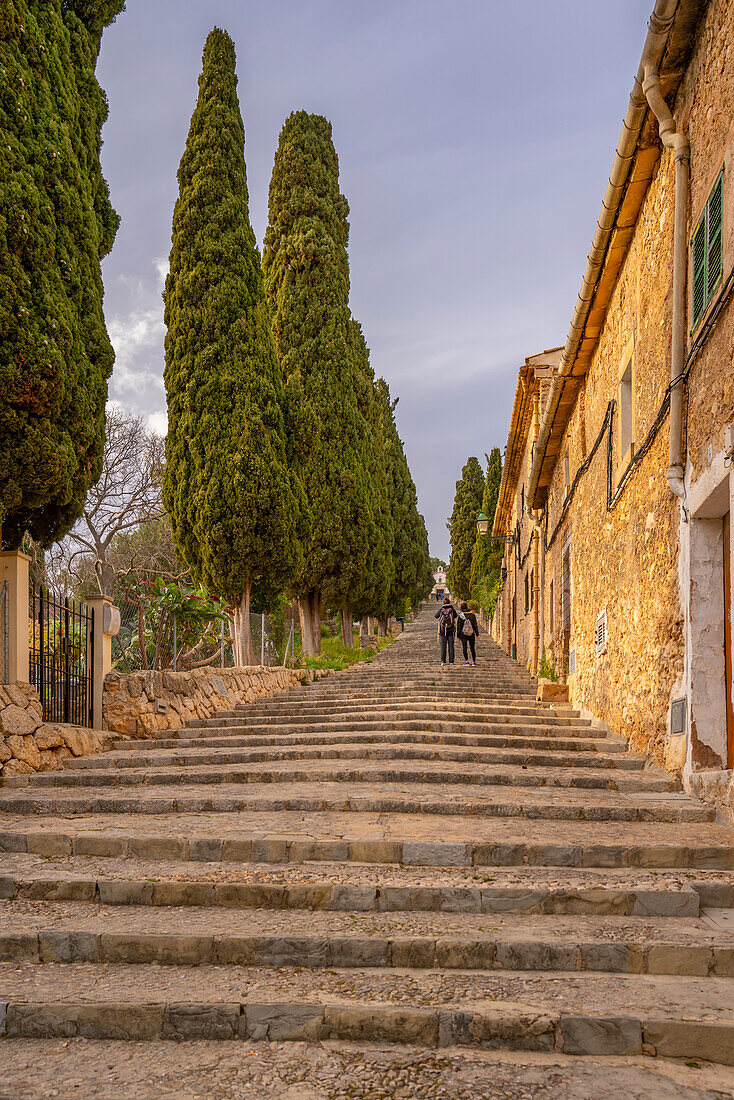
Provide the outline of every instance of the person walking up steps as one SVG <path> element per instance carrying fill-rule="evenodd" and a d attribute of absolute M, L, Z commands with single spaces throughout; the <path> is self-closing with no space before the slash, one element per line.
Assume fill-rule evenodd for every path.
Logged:
<path fill-rule="evenodd" d="M 450 596 L 446 595 L 443 600 L 443 604 L 436 613 L 435 618 L 439 619 L 438 630 L 438 635 L 440 643 L 441 665 L 446 665 L 447 650 L 449 664 L 454 664 L 455 652 L 455 626 L 457 614 L 450 600 Z"/>
<path fill-rule="evenodd" d="M 471 665 L 476 666 L 476 652 L 475 648 L 476 638 L 479 632 L 478 623 L 474 612 L 470 611 L 466 602 L 461 602 L 457 623 L 457 633 L 461 641 L 465 665 L 469 665 L 468 650 L 471 650 Z"/>

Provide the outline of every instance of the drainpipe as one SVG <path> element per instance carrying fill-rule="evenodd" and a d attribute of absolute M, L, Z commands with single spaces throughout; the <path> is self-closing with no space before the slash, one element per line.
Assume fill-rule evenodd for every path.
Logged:
<path fill-rule="evenodd" d="M 649 104 L 659 123 L 660 139 L 665 147 L 673 150 L 675 166 L 675 200 L 674 217 L 672 339 L 670 377 L 670 428 L 669 465 L 666 476 L 671 491 L 682 501 L 685 496 L 685 460 L 683 450 L 683 406 L 684 386 L 682 374 L 684 368 L 686 349 L 687 223 L 690 177 L 690 145 L 686 135 L 677 130 L 675 120 L 662 95 L 657 64 L 648 62 L 645 67 L 643 90 Z"/>
<path fill-rule="evenodd" d="M 547 403 L 544 410 L 530 475 L 527 494 L 532 505 L 535 501 L 542 467 L 550 434 L 563 390 L 575 364 L 599 277 L 606 258 L 608 245 L 615 228 L 617 216 L 648 107 L 648 102 L 642 86 L 647 72 L 657 71 L 662 58 L 679 0 L 656 0 L 649 22 L 641 59 L 630 98 L 607 187 L 567 339 L 557 374 L 553 379 Z M 671 392 L 671 428 L 673 412 L 673 396 Z M 682 301 L 685 307 L 685 284 Z"/>

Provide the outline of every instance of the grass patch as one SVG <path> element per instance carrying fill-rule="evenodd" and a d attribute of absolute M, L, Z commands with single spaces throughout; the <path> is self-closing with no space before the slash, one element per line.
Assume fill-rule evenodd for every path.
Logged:
<path fill-rule="evenodd" d="M 359 645 L 359 633 L 354 631 L 354 642 L 355 648 L 351 650 L 344 646 L 340 637 L 322 637 L 320 655 L 305 657 L 299 654 L 296 663 L 298 667 L 314 669 L 321 669 L 342 670 L 356 663 L 368 663 L 374 659 L 375 653 L 370 650 L 360 650 Z M 391 635 L 386 638 L 377 638 L 380 652 L 395 640 Z"/>

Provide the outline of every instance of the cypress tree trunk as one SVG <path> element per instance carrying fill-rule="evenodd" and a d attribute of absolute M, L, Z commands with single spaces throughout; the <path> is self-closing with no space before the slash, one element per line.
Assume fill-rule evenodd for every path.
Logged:
<path fill-rule="evenodd" d="M 250 621 L 250 606 L 251 584 L 248 584 L 239 606 L 235 608 L 234 613 L 235 641 L 236 649 L 235 661 L 237 666 L 251 666 L 255 664 Z"/>
<path fill-rule="evenodd" d="M 388 618 L 381 618 L 377 620 L 377 632 L 380 637 L 386 637 L 388 632 Z"/>
<path fill-rule="evenodd" d="M 303 596 L 299 597 L 298 604 L 302 635 L 302 654 L 307 655 L 318 655 L 321 651 L 320 606 L 320 599 L 318 591 L 312 590 Z"/>
<path fill-rule="evenodd" d="M 344 646 L 349 649 L 353 649 L 354 645 L 352 619 L 352 614 L 350 609 L 342 609 L 340 614 L 341 620 L 341 625 L 342 641 Z"/>

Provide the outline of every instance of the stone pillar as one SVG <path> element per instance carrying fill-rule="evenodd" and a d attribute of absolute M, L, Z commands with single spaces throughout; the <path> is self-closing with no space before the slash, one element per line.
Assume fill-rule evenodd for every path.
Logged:
<path fill-rule="evenodd" d="M 94 674 L 92 688 L 92 724 L 94 729 L 103 729 L 103 717 L 102 704 L 105 678 L 112 668 L 111 651 L 111 639 L 119 632 L 120 622 L 120 611 L 107 596 L 100 595 L 89 598 L 86 602 L 88 610 L 93 619 L 92 637 L 88 639 L 88 660 L 93 662 Z"/>
<path fill-rule="evenodd" d="M 29 683 L 29 570 L 30 556 L 20 551 L 1 551 L 0 556 L 0 586 L 7 581 L 8 617 L 8 666 L 5 677 L 10 684 L 17 681 Z M 2 624 L 0 624 L 0 644 L 4 644 L 2 637 Z"/>

